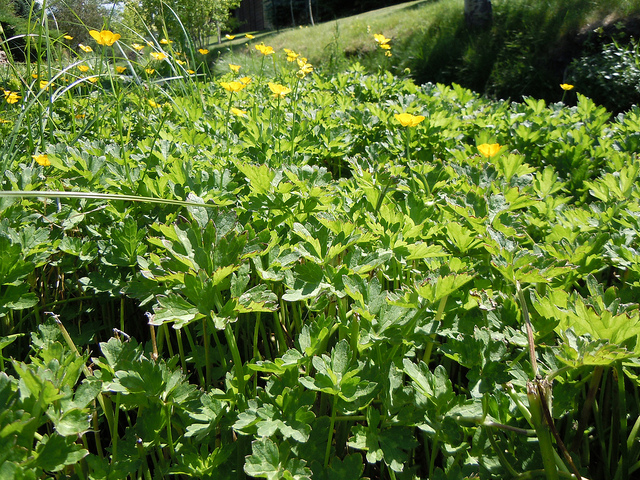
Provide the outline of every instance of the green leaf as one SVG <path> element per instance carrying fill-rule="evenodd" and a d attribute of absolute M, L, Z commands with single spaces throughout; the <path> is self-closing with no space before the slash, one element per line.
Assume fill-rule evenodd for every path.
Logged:
<path fill-rule="evenodd" d="M 56 472 L 61 470 L 68 465 L 74 465 L 90 453 L 76 443 L 76 439 L 72 436 L 65 437 L 55 434 L 50 435 L 52 436 L 44 435 L 43 440 L 36 445 L 34 459 L 29 462 L 30 466 L 40 468 L 46 471 Z"/>
<path fill-rule="evenodd" d="M 263 438 L 252 442 L 252 454 L 246 458 L 244 469 L 245 473 L 250 476 L 272 480 L 288 479 L 289 480 L 310 480 L 311 476 L 311 470 L 306 467 L 306 461 L 295 458 L 290 458 L 291 452 L 287 442 L 281 442 L 279 448 L 270 438 Z"/>

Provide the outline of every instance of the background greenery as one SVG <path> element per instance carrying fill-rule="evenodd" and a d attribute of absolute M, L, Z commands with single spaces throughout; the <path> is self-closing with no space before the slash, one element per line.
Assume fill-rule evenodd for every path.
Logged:
<path fill-rule="evenodd" d="M 83 49 L 67 42 L 40 10 L 21 38 L 34 55 L 3 67 L 0 85 L 0 379 L 0 478 L 146 479 L 175 478 L 361 479 L 558 478 L 627 479 L 640 471 L 640 211 L 640 110 L 635 106 L 616 116 L 575 89 L 555 87 L 563 102 L 526 97 L 518 102 L 492 99 L 456 84 L 417 84 L 401 66 L 397 43 L 384 25 L 367 23 L 413 11 L 402 5 L 370 15 L 358 38 L 372 53 L 347 66 L 335 25 L 330 65 L 309 65 L 305 49 L 258 51 L 246 36 L 226 43 L 246 51 L 231 68 L 226 57 L 211 71 L 212 52 L 167 40 L 153 27 Z M 636 48 L 605 40 L 606 59 L 635 55 Z M 590 74 L 588 54 L 574 69 Z M 459 16 L 458 2 L 438 2 Z M 309 49 L 318 37 L 305 27 Z"/>

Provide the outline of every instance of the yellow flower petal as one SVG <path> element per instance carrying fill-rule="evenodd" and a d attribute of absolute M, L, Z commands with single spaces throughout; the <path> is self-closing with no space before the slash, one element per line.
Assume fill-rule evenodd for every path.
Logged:
<path fill-rule="evenodd" d="M 205 48 L 200 48 L 198 51 L 200 54 L 205 55 L 209 53 L 209 50 Z"/>
<path fill-rule="evenodd" d="M 574 87 L 574 85 L 568 84 L 560 84 L 561 89 L 565 90 L 563 91 L 568 91 L 573 89 Z"/>
<path fill-rule="evenodd" d="M 501 145 L 496 143 L 497 144 L 482 144 L 477 146 L 478 151 L 485 157 L 489 158 L 497 154 L 501 147 Z"/>
<path fill-rule="evenodd" d="M 167 58 L 167 55 L 161 52 L 151 52 L 150 54 L 154 59 L 159 61 L 163 60 Z"/>
<path fill-rule="evenodd" d="M 99 32 L 95 30 L 90 30 L 89 33 L 99 45 L 108 46 L 112 46 L 115 42 L 121 38 L 121 34 L 115 34 L 108 30 L 103 30 Z"/>
<path fill-rule="evenodd" d="M 420 115 L 416 116 L 408 113 L 402 113 L 400 114 L 395 114 L 394 116 L 401 125 L 405 127 L 415 127 L 425 119 L 425 116 Z"/>
<path fill-rule="evenodd" d="M 276 98 L 282 98 L 292 91 L 291 90 L 291 89 L 285 86 L 278 84 L 270 82 L 269 81 L 268 85 L 270 89 L 273 93 Z"/>
<path fill-rule="evenodd" d="M 231 113 L 232 113 L 237 116 L 246 116 L 247 111 L 234 107 L 233 107 L 230 109 Z"/>
<path fill-rule="evenodd" d="M 34 160 L 39 164 L 42 166 L 50 166 L 51 164 L 48 158 L 48 154 L 41 154 L 37 155 L 32 155 L 33 160 Z"/>
<path fill-rule="evenodd" d="M 246 86 L 244 83 L 236 81 L 231 81 L 233 82 L 220 82 L 220 85 L 226 90 L 230 92 L 238 92 L 245 88 Z"/>

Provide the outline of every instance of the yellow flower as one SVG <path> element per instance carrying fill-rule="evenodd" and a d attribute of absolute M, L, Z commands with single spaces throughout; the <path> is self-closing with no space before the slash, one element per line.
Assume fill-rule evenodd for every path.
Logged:
<path fill-rule="evenodd" d="M 73 38 L 73 37 L 67 34 L 68 35 L 64 35 L 63 38 L 67 40 L 72 40 Z"/>
<path fill-rule="evenodd" d="M 497 144 L 482 144 L 477 146 L 478 151 L 485 157 L 489 158 L 497 154 L 501 147 L 501 145 Z"/>
<path fill-rule="evenodd" d="M 115 34 L 108 30 L 103 30 L 99 32 L 95 30 L 90 30 L 89 33 L 99 45 L 107 46 L 111 46 L 122 36 L 119 34 Z"/>
<path fill-rule="evenodd" d="M 229 67 L 234 73 L 238 73 L 241 68 L 241 66 L 240 65 L 230 64 L 229 63 Z"/>
<path fill-rule="evenodd" d="M 235 107 L 232 107 L 230 110 L 234 115 L 239 116 L 246 116 L 247 111 L 246 110 L 242 110 Z"/>
<path fill-rule="evenodd" d="M 379 45 L 381 49 L 388 50 L 392 49 L 390 45 L 385 43 L 386 44 L 381 44 Z"/>
<path fill-rule="evenodd" d="M 87 116 L 84 114 L 76 114 L 75 117 L 76 119 L 80 120 L 85 118 Z"/>
<path fill-rule="evenodd" d="M 307 59 L 303 57 L 297 59 L 297 62 L 299 67 L 299 71 L 298 73 L 304 76 L 305 75 L 310 73 L 314 70 L 313 69 L 312 65 L 306 62 Z"/>
<path fill-rule="evenodd" d="M 195 71 L 190 69 L 188 69 L 187 72 L 188 73 L 191 75 L 195 74 Z"/>
<path fill-rule="evenodd" d="M 238 92 L 245 88 L 246 86 L 245 84 L 237 81 L 234 81 L 230 82 L 220 82 L 220 85 L 226 90 L 230 92 Z"/>
<path fill-rule="evenodd" d="M 408 113 L 402 113 L 400 114 L 395 114 L 394 116 L 402 126 L 407 127 L 415 127 L 425 119 L 425 116 L 420 115 L 416 116 Z"/>
<path fill-rule="evenodd" d="M 153 108 L 159 108 L 162 106 L 153 100 L 149 99 L 148 100 L 148 104 Z"/>
<path fill-rule="evenodd" d="M 268 85 L 271 90 L 276 98 L 282 98 L 292 91 L 291 90 L 291 89 L 282 85 L 269 82 Z"/>
<path fill-rule="evenodd" d="M 245 38 L 249 39 L 253 39 L 255 38 L 254 35 L 249 34 L 245 34 Z"/>
<path fill-rule="evenodd" d="M 78 65 L 77 68 L 83 73 L 87 72 L 89 70 L 89 66 L 85 65 Z"/>
<path fill-rule="evenodd" d="M 4 92 L 5 99 L 8 104 L 14 104 L 18 102 L 21 97 L 19 96 L 17 92 L 14 92 L 7 90 L 2 91 Z"/>
<path fill-rule="evenodd" d="M 152 47 L 155 45 L 150 41 L 146 41 L 147 46 Z"/>
<path fill-rule="evenodd" d="M 180 65 L 186 65 L 187 62 L 179 59 L 174 60 Z"/>
<path fill-rule="evenodd" d="M 39 78 L 38 74 L 37 73 L 33 73 L 31 74 L 32 78 L 36 79 Z"/>
<path fill-rule="evenodd" d="M 10 120 L 7 120 L 0 118 L 0 124 L 8 123 L 12 123 L 11 122 Z"/>
<path fill-rule="evenodd" d="M 167 45 L 171 43 L 173 43 L 174 42 L 165 38 L 164 38 L 162 39 L 161 39 L 159 43 L 162 44 Z"/>
<path fill-rule="evenodd" d="M 375 41 L 381 45 L 383 45 L 388 44 L 388 43 L 391 39 L 385 37 L 384 35 L 380 34 L 373 34 Z"/>
<path fill-rule="evenodd" d="M 387 51 L 389 50 L 385 51 L 385 56 L 391 57 L 392 55 L 391 51 Z"/>
<path fill-rule="evenodd" d="M 264 55 L 269 55 L 274 53 L 274 49 L 270 46 L 266 46 L 262 43 L 263 44 L 255 45 L 255 48 L 259 51 Z"/>
<path fill-rule="evenodd" d="M 133 43 L 132 46 L 135 50 L 140 51 L 144 48 L 144 45 L 139 44 L 137 43 Z"/>
<path fill-rule="evenodd" d="M 235 39 L 235 35 L 231 35 L 227 34 L 225 36 L 228 40 L 232 40 Z"/>
<path fill-rule="evenodd" d="M 48 154 L 41 154 L 37 155 L 32 155 L 33 160 L 34 160 L 39 164 L 42 166 L 50 166 L 51 164 L 48 158 Z"/>
<path fill-rule="evenodd" d="M 54 85 L 54 84 L 45 80 L 40 80 L 39 85 L 40 89 L 43 90 L 48 90 L 49 88 L 50 87 Z"/>
<path fill-rule="evenodd" d="M 121 66 L 116 66 L 116 69 L 117 73 L 121 74 L 125 72 L 127 67 Z"/>
<path fill-rule="evenodd" d="M 163 60 L 167 58 L 167 55 L 161 52 L 151 52 L 150 54 L 154 59 L 159 61 Z"/>
<path fill-rule="evenodd" d="M 98 81 L 98 77 L 96 76 L 92 76 L 87 78 L 91 83 L 96 83 Z"/>
<path fill-rule="evenodd" d="M 239 81 L 246 85 L 247 85 L 251 82 L 251 78 L 247 76 L 240 78 Z"/>
<path fill-rule="evenodd" d="M 155 69 L 150 68 L 146 68 L 148 69 L 145 69 L 145 72 L 150 75 L 154 73 L 155 73 Z"/>
<path fill-rule="evenodd" d="M 93 51 L 91 47 L 90 46 L 86 46 L 82 44 L 79 44 L 78 47 L 83 51 L 86 53 L 89 53 Z"/>
<path fill-rule="evenodd" d="M 200 54 L 205 55 L 209 53 L 209 50 L 205 48 L 200 48 L 198 51 Z"/>
<path fill-rule="evenodd" d="M 574 87 L 574 85 L 568 84 L 560 84 L 561 89 L 565 90 L 563 91 L 568 91 L 573 89 Z"/>

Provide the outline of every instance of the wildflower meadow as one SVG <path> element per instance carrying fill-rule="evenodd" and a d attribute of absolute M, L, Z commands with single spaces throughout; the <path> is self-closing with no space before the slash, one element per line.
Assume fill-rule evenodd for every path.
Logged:
<path fill-rule="evenodd" d="M 640 468 L 640 307 L 640 108 L 614 116 L 580 93 L 580 85 L 562 84 L 563 102 L 549 103 L 528 96 L 520 102 L 490 100 L 457 85 L 423 84 L 392 73 L 394 42 L 381 30 L 367 39 L 385 62 L 372 72 L 355 62 L 341 72 L 326 71 L 293 49 L 277 50 L 247 34 L 248 62 L 212 65 L 209 49 L 160 34 L 91 30 L 92 44 L 79 45 L 69 36 L 38 28 L 27 41 L 28 59 L 0 67 L 0 478 L 31 479 L 356 479 L 575 478 L 620 480 L 634 478 Z"/>

